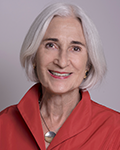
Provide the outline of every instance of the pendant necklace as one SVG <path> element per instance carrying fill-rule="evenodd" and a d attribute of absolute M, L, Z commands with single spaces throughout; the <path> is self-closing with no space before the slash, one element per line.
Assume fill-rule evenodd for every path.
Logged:
<path fill-rule="evenodd" d="M 55 132 L 51 131 L 50 130 L 47 125 L 41 113 L 40 111 L 40 113 L 41 117 L 48 131 L 44 136 L 44 138 L 47 143 L 51 143 L 51 142 L 55 136 L 57 134 Z M 40 103 L 41 105 L 41 101 L 39 99 L 39 105 L 41 109 Z"/>
<path fill-rule="evenodd" d="M 57 134 L 52 131 L 51 132 L 47 125 L 41 113 L 40 112 L 41 116 L 41 117 L 45 125 L 48 130 L 48 131 L 44 136 L 46 142 L 51 143 L 51 142 L 55 136 Z"/>

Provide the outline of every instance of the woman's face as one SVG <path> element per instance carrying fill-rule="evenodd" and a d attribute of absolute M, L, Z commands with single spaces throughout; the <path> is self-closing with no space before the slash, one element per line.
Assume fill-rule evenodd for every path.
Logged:
<path fill-rule="evenodd" d="M 81 24 L 79 20 L 75 18 L 71 17 L 54 17 L 50 23 L 48 27 L 41 43 L 37 52 L 36 59 L 37 73 L 39 80 L 43 87 L 51 92 L 59 94 L 65 93 L 76 89 L 78 90 L 79 86 L 83 80 L 85 75 L 85 71 L 87 68 L 86 66 L 88 57 L 87 56 L 87 51 L 86 44 Z"/>

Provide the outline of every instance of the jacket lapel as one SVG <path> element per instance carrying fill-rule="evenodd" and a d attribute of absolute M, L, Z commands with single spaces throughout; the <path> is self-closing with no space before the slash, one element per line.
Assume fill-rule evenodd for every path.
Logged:
<path fill-rule="evenodd" d="M 25 95 L 17 106 L 25 122 L 33 136 L 37 143 L 40 148 L 40 149 L 44 150 L 46 149 L 45 146 L 44 138 L 41 122 L 39 109 L 39 105 L 38 101 L 40 96 L 39 90 L 40 84 L 37 84 L 33 86 Z"/>

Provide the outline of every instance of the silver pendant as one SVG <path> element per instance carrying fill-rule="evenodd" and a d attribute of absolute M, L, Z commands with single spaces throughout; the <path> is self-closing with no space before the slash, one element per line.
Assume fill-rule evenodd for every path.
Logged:
<path fill-rule="evenodd" d="M 51 143 L 51 142 L 55 136 L 56 134 L 54 132 L 50 131 L 46 133 L 45 136 L 45 141 L 49 143 Z"/>

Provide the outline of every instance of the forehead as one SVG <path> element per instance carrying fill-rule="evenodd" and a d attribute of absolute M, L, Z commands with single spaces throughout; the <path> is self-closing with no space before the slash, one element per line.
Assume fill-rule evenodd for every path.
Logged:
<path fill-rule="evenodd" d="M 50 36 L 50 37 L 52 36 L 56 37 L 61 36 L 67 36 L 73 38 L 71 37 L 78 38 L 84 38 L 84 36 L 82 27 L 81 23 L 79 19 L 74 17 L 63 17 L 57 16 L 53 18 L 50 23 L 45 33 L 44 39 L 47 35 L 47 37 Z"/>

